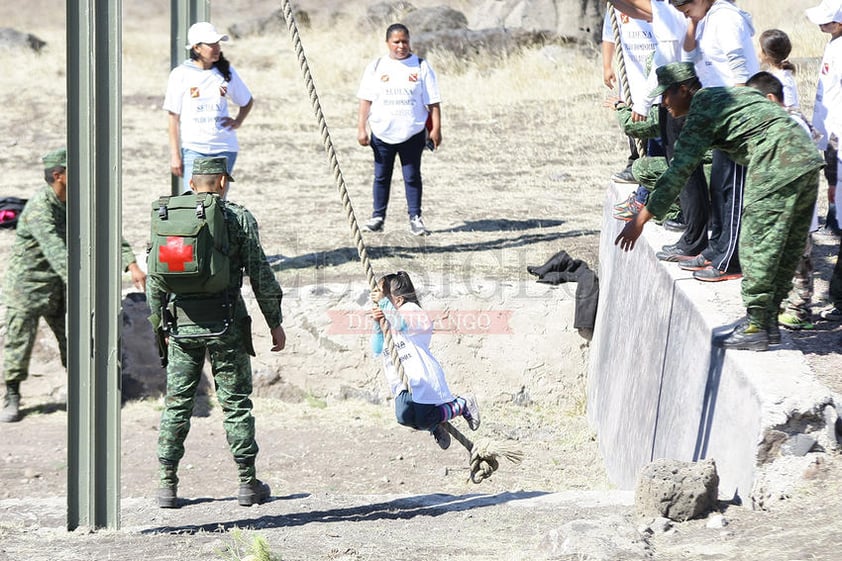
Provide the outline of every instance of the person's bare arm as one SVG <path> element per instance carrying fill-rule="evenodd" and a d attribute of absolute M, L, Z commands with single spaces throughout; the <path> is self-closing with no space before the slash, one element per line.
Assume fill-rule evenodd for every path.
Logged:
<path fill-rule="evenodd" d="M 367 130 L 367 121 L 371 106 L 371 101 L 362 99 L 360 99 L 358 114 L 358 120 L 357 129 L 358 141 L 360 145 L 365 146 L 369 145 L 369 136 Z"/>
<path fill-rule="evenodd" d="M 180 177 L 183 175 L 183 165 L 180 147 L 180 115 L 168 111 L 168 130 L 171 164 L 171 171 L 173 175 Z"/>
<path fill-rule="evenodd" d="M 603 41 L 601 44 L 603 71 L 603 81 L 606 87 L 613 89 L 616 82 L 616 76 L 614 70 L 613 59 L 615 51 L 615 43 L 608 41 Z"/>

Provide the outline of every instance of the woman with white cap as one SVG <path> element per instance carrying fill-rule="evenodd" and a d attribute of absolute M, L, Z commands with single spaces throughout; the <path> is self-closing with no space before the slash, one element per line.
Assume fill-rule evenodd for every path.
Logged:
<path fill-rule="evenodd" d="M 220 50 L 220 42 L 230 40 L 228 35 L 218 33 L 215 27 L 209 22 L 198 22 L 191 26 L 188 33 L 189 58 L 171 71 L 163 107 L 168 112 L 169 122 L 169 139 L 172 174 L 183 178 L 185 190 L 189 190 L 193 159 L 199 157 L 226 156 L 228 164 L 228 173 L 232 172 L 239 148 L 235 131 L 239 128 L 253 107 L 253 100 L 251 92 Z M 240 108 L 236 117 L 232 118 L 229 113 L 228 98 Z"/>

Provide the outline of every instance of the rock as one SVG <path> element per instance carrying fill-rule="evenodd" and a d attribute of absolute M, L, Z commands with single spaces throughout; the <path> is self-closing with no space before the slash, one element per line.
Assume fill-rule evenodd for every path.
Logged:
<path fill-rule="evenodd" d="M 504 58 L 524 48 L 535 47 L 540 47 L 559 39 L 553 33 L 542 31 L 531 31 L 520 29 L 511 29 L 496 28 L 479 30 L 459 29 L 450 29 L 434 32 L 421 33 L 413 36 L 412 41 L 413 51 L 420 56 L 424 57 L 429 50 L 434 49 L 448 52 L 461 61 L 468 61 L 487 56 Z"/>
<path fill-rule="evenodd" d="M 665 517 L 679 522 L 702 517 L 717 506 L 719 478 L 716 469 L 715 462 L 711 459 L 700 462 L 686 462 L 669 459 L 658 459 L 645 466 L 640 472 L 635 492 L 635 502 L 638 513 L 645 517 Z"/>
<path fill-rule="evenodd" d="M 409 2 L 403 1 L 395 2 L 382 2 L 371 5 L 366 9 L 366 15 L 361 18 L 358 23 L 359 27 L 385 32 L 386 27 L 396 22 L 401 22 L 405 19 L 406 15 L 416 10 L 415 6 Z M 407 25 L 412 35 L 416 32 L 411 26 Z"/>
<path fill-rule="evenodd" d="M 594 0 L 486 0 L 479 4 L 469 21 L 470 26 L 475 29 L 502 27 L 509 29 L 518 29 L 550 32 L 569 40 L 596 43 L 600 42 L 604 14 L 605 2 Z"/>
<path fill-rule="evenodd" d="M 575 520 L 547 533 L 541 541 L 539 547 L 550 558 L 602 560 L 622 559 L 628 561 L 648 558 L 646 544 L 637 531 L 628 525 L 627 521 L 617 515 L 610 515 L 600 519 Z"/>
<path fill-rule="evenodd" d="M 437 7 L 418 9 L 407 13 L 402 21 L 408 28 L 412 36 L 422 33 L 435 32 L 454 29 L 467 29 L 468 25 L 468 21 L 466 17 L 463 13 L 446 6 L 435 6 Z"/>
<path fill-rule="evenodd" d="M 282 9 L 279 9 L 266 16 L 255 18 L 234 24 L 228 28 L 227 32 L 232 38 L 237 39 L 249 36 L 270 34 L 285 33 L 289 30 L 285 20 Z M 310 18 L 308 12 L 299 9 L 293 10 L 293 14 L 297 27 L 306 29 L 310 27 Z"/>
<path fill-rule="evenodd" d="M 140 292 L 130 292 L 125 295 L 122 303 L 121 370 L 122 397 L 123 401 L 145 397 L 156 397 L 164 395 L 166 387 L 166 370 L 161 365 L 156 338 L 151 325 L 148 320 L 150 313 L 145 294 Z"/>
<path fill-rule="evenodd" d="M 726 527 L 728 524 L 728 520 L 721 514 L 718 513 L 710 515 L 706 523 L 706 527 L 710 529 L 720 529 Z"/>
<path fill-rule="evenodd" d="M 799 433 L 791 436 L 781 445 L 781 455 L 803 456 L 810 452 L 810 450 L 816 445 L 816 439 L 808 435 Z"/>
<path fill-rule="evenodd" d="M 0 28 L 0 47 L 30 49 L 36 52 L 40 52 L 42 48 L 48 44 L 39 38 L 29 33 L 21 32 L 11 28 Z"/>

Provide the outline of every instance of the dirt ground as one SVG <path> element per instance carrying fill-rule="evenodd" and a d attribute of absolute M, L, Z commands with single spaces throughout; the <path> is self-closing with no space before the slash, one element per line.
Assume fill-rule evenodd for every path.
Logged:
<path fill-rule="evenodd" d="M 280 354 L 269 353 L 266 326 L 255 316 L 255 411 L 260 447 L 258 474 L 273 487 L 272 501 L 252 508 L 237 507 L 235 473 L 213 395 L 200 397 L 181 470 L 181 509 L 164 511 L 155 507 L 155 454 L 162 374 L 152 369 L 147 396 L 127 401 L 121 410 L 121 530 L 65 530 L 67 459 L 66 380 L 52 336 L 44 329 L 35 349 L 31 377 L 22 386 L 26 416 L 21 423 L 0 426 L 0 560 L 247 559 L 254 538 L 265 539 L 273 558 L 286 560 L 543 559 L 779 560 L 836 559 L 840 546 L 842 457 L 821 453 L 766 513 L 723 504 L 726 527 L 702 519 L 663 528 L 635 516 L 630 493 L 613 489 L 602 468 L 595 438 L 584 417 L 588 340 L 572 328 L 575 286 L 536 285 L 525 270 L 563 249 L 597 269 L 601 211 L 607 179 L 624 161 L 624 144 L 611 115 L 600 111 L 602 95 L 595 52 L 569 52 L 568 80 L 578 66 L 593 70 L 547 93 L 545 81 L 487 99 L 453 94 L 445 104 L 445 144 L 424 159 L 424 217 L 433 234 L 426 239 L 409 236 L 400 181 L 397 176 L 385 234 L 365 236 L 376 273 L 405 268 L 419 281 L 424 307 L 451 318 L 492 312 L 508 322 L 495 332 L 450 331 L 433 338 L 453 389 L 477 392 L 484 417 L 479 432 L 466 434 L 519 448 L 526 455 L 519 466 L 504 460 L 498 473 L 478 486 L 467 481 L 467 453 L 457 444 L 441 452 L 429 436 L 396 425 L 377 362 L 368 351 L 367 328 L 345 329 L 337 318 L 359 313 L 366 301 L 367 287 L 287 37 L 238 40 L 225 52 L 255 92 L 256 106 L 240 133 L 241 151 L 231 198 L 251 208 L 260 223 L 263 243 L 283 286 L 288 348 Z M 168 66 L 166 2 L 124 2 L 123 222 L 125 236 L 143 256 L 150 200 L 169 191 L 164 114 L 160 109 Z M 0 93 L 8 122 L 0 157 L 2 195 L 26 196 L 40 185 L 39 156 L 63 141 L 65 106 L 43 81 L 64 82 L 62 21 L 42 14 L 61 13 L 61 1 L 34 0 L 25 12 L 0 5 L 5 24 L 48 38 L 52 49 L 39 57 L 17 53 L 11 75 L 22 84 L 14 94 Z M 313 66 L 329 125 L 356 211 L 365 218 L 370 204 L 371 152 L 356 145 L 354 92 L 363 61 L 352 60 L 338 77 L 328 75 L 335 52 L 359 37 L 315 29 L 301 38 L 315 46 Z M 786 341 L 801 349 L 817 376 L 839 395 L 842 391 L 841 328 L 819 321 L 816 331 L 793 334 Z M 276 9 L 271 2 L 238 0 L 213 7 L 219 27 Z M 824 300 L 838 240 L 823 233 L 816 235 L 817 303 Z M 311 3 L 315 21 L 326 21 L 335 3 Z M 469 92 L 463 81 L 442 75 L 445 92 Z M 0 230 L 0 256 L 8 252 L 14 233 Z M 477 80 L 503 80 L 511 75 L 491 70 Z"/>

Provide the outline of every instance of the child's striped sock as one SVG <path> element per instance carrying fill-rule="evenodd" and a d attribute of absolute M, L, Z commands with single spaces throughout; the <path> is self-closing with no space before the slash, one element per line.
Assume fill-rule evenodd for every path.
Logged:
<path fill-rule="evenodd" d="M 448 421 L 453 418 L 463 415 L 466 410 L 466 400 L 458 396 L 454 401 L 442 404 L 439 408 L 443 422 Z"/>

